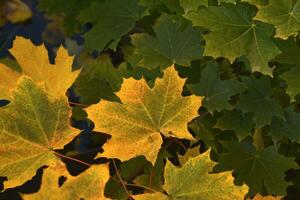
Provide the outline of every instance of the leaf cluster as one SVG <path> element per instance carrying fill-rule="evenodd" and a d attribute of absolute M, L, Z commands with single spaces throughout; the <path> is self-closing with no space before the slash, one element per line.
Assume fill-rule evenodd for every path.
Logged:
<path fill-rule="evenodd" d="M 39 168 L 44 166 L 41 187 L 35 194 L 20 194 L 23 199 L 134 199 L 138 200 L 157 199 L 221 200 L 242 199 L 289 199 L 289 188 L 300 190 L 299 162 L 300 134 L 300 52 L 299 34 L 300 28 L 300 0 L 218 0 L 71 0 L 67 1 L 51 0 L 40 0 L 38 8 L 51 19 L 60 19 L 66 39 L 79 34 L 84 43 L 74 45 L 82 49 L 73 56 L 67 54 L 72 50 L 72 45 L 65 42 L 65 47 L 58 48 L 54 63 L 50 64 L 45 46 L 35 46 L 28 40 L 17 36 L 10 51 L 14 61 L 0 61 L 0 98 L 10 103 L 0 108 L 0 175 L 8 178 L 4 183 L 4 189 L 20 186 L 33 177 Z M 96 149 L 90 163 L 78 158 L 79 151 L 69 151 L 65 148 L 71 144 L 85 142 L 77 136 L 82 134 L 89 135 Z M 87 169 L 77 176 L 72 176 L 67 166 L 70 161 L 84 165 Z M 79 122 L 89 126 L 84 128 L 78 126 Z M 66 180 L 60 183 L 63 176 Z"/>

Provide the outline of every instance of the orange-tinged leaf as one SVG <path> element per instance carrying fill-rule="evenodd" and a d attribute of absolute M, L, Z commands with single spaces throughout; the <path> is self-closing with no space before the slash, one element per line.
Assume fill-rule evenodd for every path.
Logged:
<path fill-rule="evenodd" d="M 5 64 L 0 63 L 0 99 L 5 99 L 9 100 L 10 99 L 11 91 L 15 86 L 17 81 L 20 76 L 20 74 L 14 70 L 11 69 L 4 65 Z"/>
<path fill-rule="evenodd" d="M 95 131 L 104 132 L 112 135 L 112 137 L 104 146 L 104 153 L 100 155 L 112 158 L 117 158 L 123 161 L 139 155 L 143 155 L 154 164 L 162 142 L 161 134 L 168 136 L 176 137 L 180 138 L 193 139 L 192 135 L 188 132 L 187 123 L 197 116 L 197 111 L 201 104 L 202 97 L 192 96 L 182 97 L 181 94 L 185 79 L 180 78 L 173 65 L 165 71 L 162 79 L 156 80 L 154 88 L 150 88 L 144 79 L 136 80 L 132 78 L 125 79 L 121 89 L 117 94 L 121 100 L 122 104 L 114 102 L 102 101 L 96 105 L 90 106 L 87 110 L 90 119 L 94 121 L 95 125 Z"/>
<path fill-rule="evenodd" d="M 72 84 L 77 77 L 81 70 L 79 70 L 72 72 L 72 68 L 73 56 L 69 56 L 66 50 L 62 47 L 58 48 L 57 54 L 54 65 L 50 64 L 47 51 L 44 45 L 36 46 L 29 40 L 25 39 L 21 37 L 16 37 L 10 52 L 14 56 L 21 67 L 24 74 L 31 77 L 35 82 L 45 84 L 47 91 L 55 97 L 64 96 L 67 90 Z"/>

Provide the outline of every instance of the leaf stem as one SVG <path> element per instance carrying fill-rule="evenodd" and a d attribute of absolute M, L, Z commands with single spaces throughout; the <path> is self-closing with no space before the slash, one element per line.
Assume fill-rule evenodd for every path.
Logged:
<path fill-rule="evenodd" d="M 60 157 L 70 160 L 83 164 L 89 167 L 92 165 L 88 163 L 78 159 L 72 157 L 66 156 L 54 151 L 54 154 L 58 156 L 59 157 Z"/>
<path fill-rule="evenodd" d="M 116 171 L 116 173 L 121 183 L 124 188 L 124 190 L 125 190 L 127 194 L 129 199 L 133 199 L 130 194 L 126 187 L 126 186 L 123 180 L 120 175 L 117 167 L 113 158 L 112 161 L 114 167 Z"/>

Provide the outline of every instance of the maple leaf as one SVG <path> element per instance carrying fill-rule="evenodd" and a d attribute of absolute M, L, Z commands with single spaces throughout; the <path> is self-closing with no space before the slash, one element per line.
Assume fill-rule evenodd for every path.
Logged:
<path fill-rule="evenodd" d="M 105 189 L 105 196 L 109 197 L 112 199 L 118 199 L 123 200 L 128 199 L 128 191 L 125 190 L 122 184 L 120 184 L 120 178 L 125 182 L 129 182 L 140 173 L 147 164 L 150 162 L 146 160 L 144 156 L 139 156 L 123 162 L 119 165 L 119 177 L 116 173 L 113 178 L 112 176 L 110 179 L 107 183 Z"/>
<path fill-rule="evenodd" d="M 209 113 L 205 113 L 196 118 L 192 120 L 192 122 L 188 124 L 188 127 L 191 132 L 196 135 L 196 138 L 203 140 L 205 144 L 209 146 L 213 145 L 214 141 L 214 137 L 217 135 L 216 129 L 213 129 L 213 127 L 215 123 L 215 119 Z"/>
<path fill-rule="evenodd" d="M 134 29 L 135 22 L 142 18 L 146 13 L 146 9 L 140 5 L 138 0 L 108 0 L 106 1 L 97 1 L 99 2 L 92 1 L 89 7 L 81 11 L 78 17 L 80 21 L 85 23 L 89 22 L 93 22 L 94 25 L 93 28 L 84 35 L 85 39 L 85 43 L 84 44 L 87 50 L 91 51 L 94 50 L 103 50 L 107 46 L 115 50 L 122 36 L 129 32 L 133 27 Z"/>
<path fill-rule="evenodd" d="M 55 161 L 59 160 L 55 155 L 53 149 L 59 149 L 72 140 L 75 136 L 76 130 L 69 125 L 70 110 L 66 97 L 62 98 L 54 97 L 48 93 L 48 90 L 41 86 L 36 84 L 32 79 L 26 76 L 22 76 L 18 81 L 15 89 L 12 93 L 11 102 L 8 106 L 0 109 L 0 139 L 1 143 L 0 150 L 1 154 L 0 165 L 0 175 L 8 177 L 8 181 L 4 183 L 6 187 L 12 187 L 20 185 L 29 179 L 35 174 L 37 169 L 44 165 L 50 165 Z"/>
<path fill-rule="evenodd" d="M 4 91 L 3 97 L 8 97 L 9 99 L 10 92 L 14 87 L 17 79 L 23 75 L 30 76 L 36 83 L 44 84 L 46 89 L 48 93 L 54 97 L 58 97 L 65 96 L 66 91 L 72 84 L 80 72 L 79 70 L 72 72 L 72 67 L 73 57 L 68 55 L 67 51 L 61 47 L 58 49 L 57 54 L 55 61 L 55 65 L 50 64 L 47 51 L 44 46 L 37 46 L 33 45 L 30 41 L 21 37 L 16 37 L 12 47 L 9 51 L 16 59 L 22 70 L 22 73 L 19 73 L 10 68 L 6 67 L 0 64 L 1 87 Z"/>
<path fill-rule="evenodd" d="M 55 60 L 55 65 L 50 64 L 47 51 L 43 45 L 39 46 L 35 46 L 28 40 L 24 39 L 20 37 L 17 37 L 13 44 L 13 47 L 9 50 L 16 59 L 22 69 L 24 74 L 31 77 L 34 81 L 39 82 L 43 82 L 48 92 L 54 96 L 65 96 L 66 91 L 72 84 L 80 72 L 79 70 L 72 72 L 72 68 L 73 56 L 69 56 L 67 50 L 61 47 L 57 50 L 57 54 Z"/>
<path fill-rule="evenodd" d="M 259 6 L 258 12 L 256 16 L 256 19 L 275 25 L 276 29 L 276 35 L 274 36 L 285 39 L 292 35 L 296 35 L 297 33 L 300 29 L 300 1 L 298 0 L 289 1 L 283 0 L 269 0 L 269 1 L 268 5 L 264 6 Z"/>
<path fill-rule="evenodd" d="M 119 90 L 123 81 L 122 77 L 123 73 L 122 69 L 116 69 L 112 64 L 108 56 L 102 56 L 96 60 L 90 60 L 85 63 L 86 65 L 82 68 L 81 72 L 74 83 L 72 87 L 74 91 L 79 97 L 81 103 L 85 104 L 90 104 L 99 102 L 100 98 L 110 101 L 120 101 L 118 97 L 113 93 Z"/>
<path fill-rule="evenodd" d="M 272 137 L 273 138 L 277 140 L 285 138 L 289 138 L 291 140 L 296 142 L 300 142 L 300 113 L 299 113 L 294 110 L 294 106 L 291 106 L 285 109 L 285 116 L 286 120 L 281 120 L 283 119 L 276 118 L 272 121 L 269 133 Z"/>
<path fill-rule="evenodd" d="M 64 18 L 63 24 L 64 28 L 64 32 L 69 35 L 72 35 L 79 31 L 80 31 L 80 25 L 81 25 L 77 19 L 77 16 L 80 11 L 88 7 L 89 5 L 89 0 L 81 1 L 83 0 L 70 0 L 66 1 L 56 0 L 40 0 L 38 6 L 39 9 L 45 12 L 49 15 L 54 14 L 63 14 Z"/>
<path fill-rule="evenodd" d="M 237 173 L 237 179 L 244 182 L 249 186 L 250 190 L 250 194 L 263 193 L 264 189 L 265 188 L 269 194 L 282 195 L 286 195 L 286 189 L 289 183 L 285 181 L 285 171 L 292 168 L 297 169 L 298 167 L 293 158 L 289 158 L 282 155 L 278 154 L 275 146 L 270 146 L 264 149 L 260 150 L 256 150 L 249 142 L 245 141 L 239 143 L 232 141 L 225 141 L 221 144 L 229 151 L 219 155 L 219 163 L 214 167 L 214 171 L 220 172 L 221 171 L 234 170 L 235 173 Z"/>
<path fill-rule="evenodd" d="M 89 117 L 95 124 L 95 131 L 111 134 L 112 138 L 103 146 L 104 152 L 101 156 L 117 158 L 123 161 L 143 154 L 147 159 L 153 163 L 155 162 L 159 149 L 162 143 L 161 133 L 166 136 L 171 136 L 180 138 L 193 139 L 187 129 L 187 123 L 197 116 L 197 111 L 201 104 L 202 98 L 194 96 L 182 97 L 181 94 L 185 79 L 181 79 L 178 75 L 173 66 L 165 70 L 163 78 L 155 80 L 155 85 L 151 90 L 145 80 L 136 80 L 132 78 L 125 79 L 120 91 L 116 94 L 121 100 L 122 104 L 114 102 L 102 101 L 96 105 L 92 105 L 86 109 Z"/>
<path fill-rule="evenodd" d="M 181 168 L 174 166 L 168 161 L 167 161 L 164 174 L 164 178 L 165 182 L 163 186 L 167 194 L 167 195 L 160 193 L 149 194 L 135 195 L 134 197 L 138 200 L 143 200 L 152 199 L 149 197 L 161 197 L 158 199 L 175 200 L 185 199 L 196 200 L 213 200 L 217 199 L 222 200 L 243 199 L 248 189 L 245 185 L 241 186 L 236 186 L 233 182 L 234 178 L 231 176 L 231 172 L 212 174 L 210 173 L 214 164 L 216 164 L 209 158 L 210 151 L 206 152 L 188 160 Z"/>
<path fill-rule="evenodd" d="M 185 15 L 188 19 L 192 21 L 194 26 L 201 26 L 209 29 L 211 32 L 205 35 L 204 36 L 206 43 L 204 55 L 216 57 L 223 57 L 227 58 L 232 62 L 237 58 L 243 55 L 247 56 L 250 62 L 253 71 L 257 71 L 271 75 L 271 68 L 269 68 L 268 63 L 270 60 L 280 53 L 280 51 L 274 43 L 271 38 L 273 31 L 273 27 L 272 25 L 253 20 L 253 18 L 256 14 L 256 7 L 248 4 L 249 3 L 240 3 L 234 4 L 228 3 L 230 4 L 222 4 L 218 6 L 200 7 L 197 11 L 193 11 Z"/>
<path fill-rule="evenodd" d="M 107 165 L 94 165 L 76 177 L 70 176 L 64 166 L 60 167 L 57 166 L 48 168 L 45 170 L 42 178 L 42 182 L 40 190 L 36 193 L 30 194 L 23 194 L 22 196 L 24 200 L 38 200 L 42 199 L 53 200 L 59 199 L 72 200 L 76 199 L 99 200 L 104 200 L 109 199 L 104 196 L 104 189 L 105 185 L 109 178 L 109 170 Z M 58 186 L 59 180 L 58 182 L 59 177 L 64 175 L 67 179 L 62 186 Z"/>
<path fill-rule="evenodd" d="M 250 136 L 253 131 L 254 126 L 253 117 L 251 113 L 248 113 L 244 114 L 241 112 L 237 110 L 228 111 L 224 110 L 222 113 L 221 117 L 218 118 L 216 123 L 213 128 L 218 128 L 222 130 L 234 130 L 239 140 L 242 140 L 248 136 Z"/>
<path fill-rule="evenodd" d="M 163 191 L 162 188 L 162 179 L 164 171 L 164 159 L 166 158 L 167 154 L 166 150 L 162 148 L 159 153 L 155 162 L 154 167 L 149 161 L 146 166 L 145 164 L 144 170 L 144 174 L 137 177 L 133 180 L 134 183 L 145 186 L 145 187 L 154 189 L 156 191 Z"/>
<path fill-rule="evenodd" d="M 240 100 L 235 107 L 243 111 L 243 113 L 249 113 L 247 112 L 253 113 L 253 117 L 257 128 L 260 128 L 271 123 L 272 120 L 275 116 L 283 119 L 284 117 L 283 113 L 283 109 L 280 105 L 277 99 L 272 98 L 272 89 L 271 85 L 270 78 L 266 76 L 263 76 L 259 79 L 251 78 L 247 77 L 243 78 L 243 82 L 247 85 L 247 93 L 241 96 Z"/>
<path fill-rule="evenodd" d="M 177 22 L 173 20 L 171 16 L 164 15 L 160 17 L 158 24 L 154 28 L 155 33 L 157 37 L 154 37 L 144 33 L 139 34 L 135 34 L 131 36 L 132 42 L 136 48 L 133 56 L 140 58 L 137 66 L 142 66 L 149 69 L 153 69 L 159 66 L 163 69 L 175 63 L 181 65 L 185 66 L 189 66 L 192 60 L 200 59 L 202 56 L 203 49 L 201 45 L 201 33 L 199 29 L 193 28 L 189 23 L 182 31 L 181 29 L 182 23 Z"/>
<path fill-rule="evenodd" d="M 187 86 L 191 93 L 197 95 L 205 97 L 203 102 L 203 106 L 207 107 L 210 112 L 219 111 L 223 109 L 231 109 L 234 107 L 229 104 L 229 100 L 233 95 L 237 94 L 243 90 L 242 84 L 235 80 L 220 80 L 220 74 L 219 69 L 217 63 L 213 62 L 207 64 L 207 66 L 202 70 L 201 75 L 200 83 L 196 84 L 188 84 Z"/>
<path fill-rule="evenodd" d="M 280 75 L 282 79 L 283 78 L 286 81 L 287 85 L 287 92 L 290 96 L 293 100 L 294 99 L 296 95 L 300 93 L 300 89 L 299 87 L 300 81 L 299 77 L 300 73 L 300 67 L 298 66 L 294 66 L 296 67 L 293 67 L 284 73 Z"/>
<path fill-rule="evenodd" d="M 275 59 L 277 62 L 291 64 L 297 64 L 297 66 L 300 62 L 300 47 L 298 43 L 298 40 L 295 39 L 297 38 L 291 37 L 290 38 L 286 40 L 278 39 L 277 38 L 276 43 L 280 50 L 282 51 Z"/>

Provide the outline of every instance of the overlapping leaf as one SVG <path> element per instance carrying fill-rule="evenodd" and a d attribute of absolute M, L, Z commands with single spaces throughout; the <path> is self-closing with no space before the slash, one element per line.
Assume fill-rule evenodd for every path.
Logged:
<path fill-rule="evenodd" d="M 251 194 L 259 193 L 263 193 L 264 189 L 265 188 L 269 194 L 282 195 L 286 195 L 286 189 L 289 183 L 285 181 L 285 171 L 292 168 L 298 168 L 297 164 L 295 163 L 293 158 L 288 158 L 284 156 L 277 153 L 276 147 L 270 146 L 264 149 L 260 150 L 256 150 L 252 145 L 247 142 L 238 143 L 233 141 L 227 141 L 222 143 L 228 151 L 220 155 L 219 164 L 215 166 L 214 170 L 219 171 L 234 170 L 237 174 L 237 180 L 244 182 L 249 186 Z"/>
<path fill-rule="evenodd" d="M 0 150 L 2 153 L 0 163 L 0 172 L 1 176 L 7 176 L 9 181 L 5 182 L 5 187 L 10 187 L 17 186 L 27 181 L 35 174 L 37 169 L 44 165 L 49 165 L 58 159 L 52 149 L 59 149 L 72 140 L 76 134 L 76 130 L 69 125 L 70 109 L 66 98 L 62 98 L 56 99 L 49 95 L 45 89 L 37 85 L 31 78 L 24 76 L 18 81 L 16 89 L 13 92 L 10 105 L 0 109 L 0 139 L 1 143 Z"/>
<path fill-rule="evenodd" d="M 276 37 L 279 37 L 285 39 L 292 35 L 296 35 L 297 33 L 300 29 L 300 1 L 296 0 L 287 1 L 283 0 L 269 0 L 269 1 L 268 5 L 259 7 L 258 12 L 256 18 L 262 21 L 272 24 L 274 24 L 276 28 Z"/>
<path fill-rule="evenodd" d="M 56 65 L 50 65 L 46 50 L 43 46 L 36 47 L 27 40 L 21 38 L 17 38 L 14 43 L 14 47 L 10 50 L 21 66 L 23 73 L 18 73 L 2 65 L 0 71 L 2 76 L 4 92 L 11 102 L 8 106 L 0 109 L 0 138 L 1 144 L 0 151 L 2 152 L 0 164 L 0 172 L 1 176 L 7 176 L 8 180 L 5 184 L 6 187 L 11 187 L 19 185 L 31 178 L 35 173 L 37 169 L 44 165 L 49 165 L 57 160 L 53 149 L 59 149 L 72 140 L 76 134 L 76 130 L 72 128 L 69 123 L 70 111 L 65 93 L 78 74 L 80 72 L 71 72 L 72 57 L 68 56 L 66 50 L 60 48 L 57 54 Z M 13 75 L 11 80 L 2 75 Z"/>
<path fill-rule="evenodd" d="M 243 88 L 242 84 L 235 80 L 220 80 L 220 74 L 219 69 L 217 63 L 209 63 L 206 67 L 201 73 L 200 83 L 196 84 L 189 84 L 188 87 L 191 93 L 194 94 L 205 97 L 203 103 L 204 106 L 207 107 L 210 112 L 219 111 L 223 109 L 232 109 L 233 107 L 229 102 L 230 98 L 234 95 L 242 92 Z"/>
<path fill-rule="evenodd" d="M 104 190 L 105 184 L 109 178 L 109 170 L 107 165 L 96 165 L 91 167 L 86 171 L 76 177 L 71 177 L 63 166 L 58 169 L 57 170 L 57 166 L 46 169 L 43 176 L 42 180 L 42 184 L 40 190 L 36 193 L 32 194 L 28 194 L 22 195 L 24 200 L 38 200 L 43 199 L 52 200 L 61 199 L 70 200 L 77 199 L 98 200 L 105 200 L 109 199 L 104 196 Z M 64 175 L 67 179 L 62 186 L 59 187 L 58 182 L 59 177 Z"/>
<path fill-rule="evenodd" d="M 278 100 L 272 97 L 272 90 L 271 83 L 269 77 L 264 76 L 259 79 L 251 78 L 244 78 L 243 82 L 247 85 L 247 92 L 240 97 L 240 101 L 238 102 L 237 107 L 244 112 L 242 113 L 249 113 L 247 112 L 253 113 L 254 120 L 258 129 L 266 125 L 270 125 L 270 124 L 274 116 L 284 119 L 283 109 L 280 105 Z"/>
<path fill-rule="evenodd" d="M 299 77 L 300 75 L 300 66 L 296 66 L 290 69 L 286 72 L 281 75 L 282 78 L 286 81 L 287 85 L 287 92 L 293 100 L 295 96 L 300 93 L 300 87 L 299 89 L 300 81 Z"/>
<path fill-rule="evenodd" d="M 299 143 L 300 141 L 300 113 L 296 112 L 294 108 L 294 106 L 291 106 L 285 109 L 285 116 L 286 120 L 275 118 L 272 122 L 269 135 L 270 134 L 273 138 L 277 140 L 285 138 L 287 138 L 291 139 L 291 140 Z"/>
<path fill-rule="evenodd" d="M 243 114 L 243 113 L 237 110 L 232 110 L 234 111 L 224 111 L 222 112 L 222 116 L 217 119 L 217 122 L 214 127 L 223 130 L 234 130 L 237 135 L 237 137 L 241 140 L 250 135 L 251 135 L 254 124 L 252 117 L 252 114 L 250 113 Z"/>
<path fill-rule="evenodd" d="M 133 78 L 125 79 L 121 89 L 117 94 L 121 100 L 122 104 L 104 101 L 90 107 L 87 110 L 89 117 L 95 124 L 95 131 L 104 132 L 112 135 L 112 137 L 104 146 L 104 152 L 102 156 L 117 158 L 123 161 L 134 157 L 138 155 L 144 155 L 147 159 L 153 163 L 155 162 L 158 152 L 162 142 L 161 134 L 180 138 L 193 139 L 187 129 L 187 123 L 197 116 L 197 111 L 201 104 L 202 98 L 194 96 L 182 97 L 181 93 L 184 82 L 177 74 L 173 66 L 164 71 L 163 79 L 156 80 L 155 85 L 152 90 L 147 84 L 145 80 L 134 80 Z M 124 148 L 123 144 L 126 144 L 126 148 Z"/>
<path fill-rule="evenodd" d="M 79 16 L 80 21 L 85 23 L 90 22 L 94 24 L 93 28 L 84 35 L 85 39 L 85 43 L 84 44 L 87 50 L 91 51 L 96 50 L 103 50 L 107 46 L 115 50 L 122 36 L 129 32 L 134 26 L 136 21 L 142 18 L 146 13 L 146 9 L 140 5 L 138 0 L 107 0 L 105 1 L 92 1 L 87 9 L 82 10 Z"/>
<path fill-rule="evenodd" d="M 253 20 L 253 18 L 256 14 L 256 8 L 253 6 L 246 3 L 241 3 L 233 4 L 222 4 L 219 6 L 212 6 L 199 8 L 198 11 L 188 13 L 185 16 L 192 21 L 194 25 L 208 28 L 211 32 L 205 35 L 204 36 L 206 43 L 204 55 L 216 57 L 223 57 L 227 58 L 232 62 L 240 56 L 245 55 L 249 60 L 253 71 L 257 71 L 268 74 L 271 74 L 271 70 L 268 66 L 268 62 L 273 58 L 280 53 L 280 51 L 271 39 L 273 28 L 270 24 L 268 24 Z"/>
<path fill-rule="evenodd" d="M 138 66 L 142 66 L 149 69 L 153 69 L 158 67 L 165 68 L 175 63 L 181 65 L 185 66 L 189 66 L 192 60 L 200 59 L 202 56 L 203 49 L 201 45 L 201 33 L 199 29 L 194 28 L 189 24 L 183 28 L 181 23 L 172 20 L 172 17 L 166 15 L 162 15 L 158 23 L 154 28 L 156 36 L 154 37 L 144 33 L 131 36 L 133 45 L 136 47 L 134 54 L 135 57 L 139 58 Z"/>
<path fill-rule="evenodd" d="M 178 200 L 182 199 L 197 200 L 213 200 L 218 199 L 222 200 L 243 199 L 243 198 L 247 192 L 247 186 L 238 186 L 234 185 L 232 176 L 230 172 L 226 172 L 217 174 L 210 174 L 211 171 L 214 164 L 214 162 L 210 160 L 209 155 L 209 150 L 205 153 L 197 156 L 188 160 L 182 168 L 177 167 L 172 165 L 169 161 L 167 161 L 164 174 L 165 182 L 163 186 L 167 194 L 167 195 L 158 193 L 148 194 L 136 195 L 136 199 L 141 200 L 147 200 L 153 198 Z"/>

